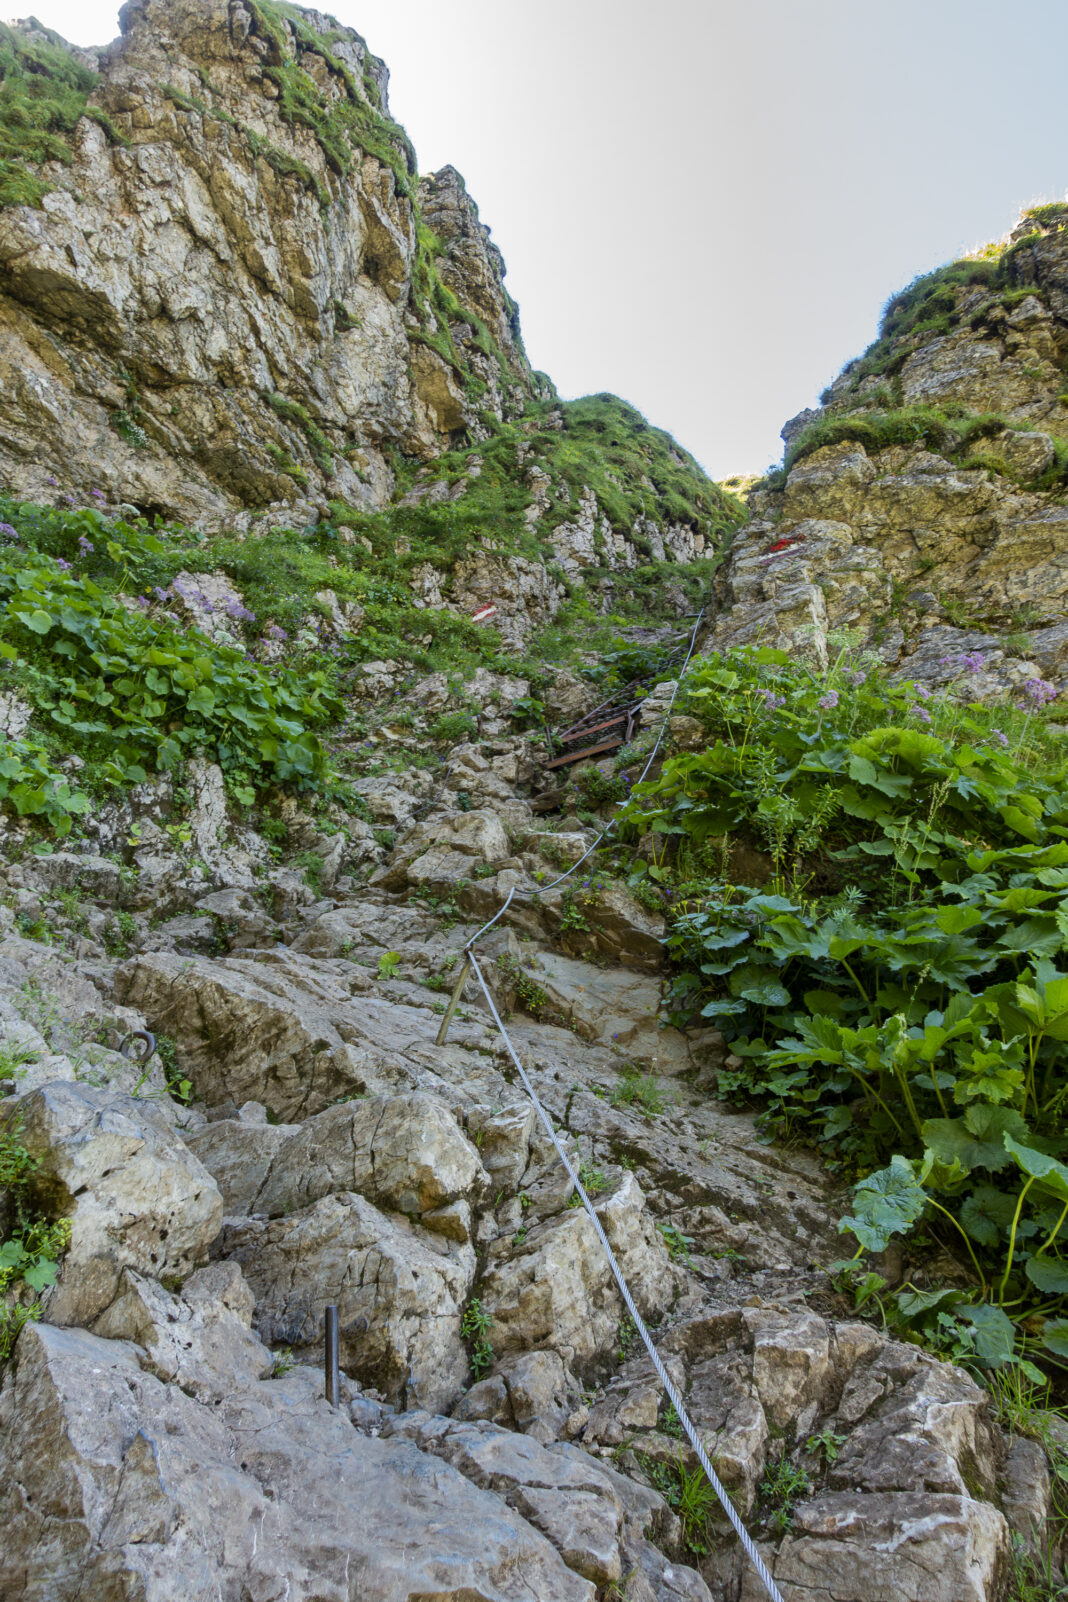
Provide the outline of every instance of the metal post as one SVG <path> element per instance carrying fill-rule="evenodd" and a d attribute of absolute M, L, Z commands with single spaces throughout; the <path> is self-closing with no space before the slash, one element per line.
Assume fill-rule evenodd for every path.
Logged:
<path fill-rule="evenodd" d="M 325 1309 L 325 1389 L 327 1402 L 335 1408 L 339 1406 L 339 1336 L 338 1309 L 336 1305 L 328 1305 Z"/>
<path fill-rule="evenodd" d="M 461 997 L 471 964 L 470 954 L 465 951 L 465 959 L 456 985 L 436 1038 L 436 1043 L 439 1047 L 445 1044 L 448 1029 Z"/>

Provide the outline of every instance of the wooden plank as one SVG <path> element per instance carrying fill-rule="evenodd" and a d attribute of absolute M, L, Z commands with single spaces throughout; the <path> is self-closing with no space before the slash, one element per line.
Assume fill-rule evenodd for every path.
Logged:
<path fill-rule="evenodd" d="M 632 718 L 641 701 L 622 706 L 610 716 L 597 723 L 591 724 L 584 720 L 558 735 L 557 739 L 563 743 L 567 743 L 573 740 Z"/>
<path fill-rule="evenodd" d="M 547 770 L 567 765 L 596 754 L 616 749 L 625 743 L 622 732 L 618 737 L 608 739 L 596 745 L 567 753 L 543 765 Z"/>

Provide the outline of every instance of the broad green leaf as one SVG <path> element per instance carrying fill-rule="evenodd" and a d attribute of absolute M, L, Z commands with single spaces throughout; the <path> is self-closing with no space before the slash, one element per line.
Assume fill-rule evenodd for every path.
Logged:
<path fill-rule="evenodd" d="M 26 1259 L 27 1254 L 21 1241 L 12 1239 L 0 1244 L 0 1269 L 5 1271 L 18 1270 Z"/>
<path fill-rule="evenodd" d="M 968 1107 L 962 1119 L 930 1119 L 922 1125 L 922 1136 L 926 1144 L 943 1163 L 952 1164 L 956 1159 L 968 1172 L 980 1168 L 996 1172 L 1011 1166 L 1011 1159 L 1005 1148 L 1005 1140 L 1011 1136 L 1025 1137 L 1028 1133 L 1027 1123 L 1015 1109 L 976 1103 Z"/>
<path fill-rule="evenodd" d="M 956 1194 L 968 1177 L 969 1172 L 956 1157 L 951 1163 L 946 1163 L 939 1159 L 929 1147 L 924 1153 L 917 1178 L 918 1182 L 929 1191 L 939 1194 Z"/>
<path fill-rule="evenodd" d="M 212 689 L 205 685 L 200 685 L 187 696 L 187 705 L 191 711 L 207 715 L 213 712 L 215 707 L 215 695 Z"/>
<path fill-rule="evenodd" d="M 1042 1342 L 1045 1348 L 1057 1356 L 1068 1359 L 1068 1319 L 1046 1320 L 1042 1333 Z"/>
<path fill-rule="evenodd" d="M 701 1017 L 736 1016 L 745 1014 L 748 1010 L 748 1003 L 743 1000 L 723 998 L 718 998 L 709 1001 L 701 1008 Z"/>
<path fill-rule="evenodd" d="M 838 1226 L 839 1232 L 851 1231 L 867 1250 L 877 1252 L 884 1250 L 893 1234 L 907 1232 L 922 1214 L 927 1202 L 926 1193 L 916 1180 L 911 1163 L 901 1155 L 895 1154 L 889 1166 L 863 1179 L 854 1189 L 854 1215 L 842 1218 Z"/>
<path fill-rule="evenodd" d="M 1011 1361 L 1015 1346 L 1015 1327 L 1006 1313 L 1002 1309 L 985 1303 L 975 1305 L 961 1304 L 954 1309 L 954 1316 L 972 1325 L 976 1332 L 975 1349 L 977 1357 L 996 1369 Z"/>
<path fill-rule="evenodd" d="M 943 1311 L 953 1308 L 961 1300 L 962 1292 L 954 1287 L 941 1287 L 930 1291 L 909 1290 L 897 1293 L 895 1300 L 900 1311 L 907 1322 L 912 1323 L 923 1320 L 928 1313 L 935 1311 Z"/>
<path fill-rule="evenodd" d="M 781 983 L 774 971 L 751 963 L 747 963 L 733 971 L 728 984 L 732 994 L 756 1005 L 780 1007 L 789 1005 L 791 1000 L 790 994 Z"/>
<path fill-rule="evenodd" d="M 988 1185 L 979 1185 L 963 1200 L 960 1211 L 960 1221 L 970 1236 L 982 1245 L 993 1250 L 1012 1225 L 1016 1197 Z"/>
<path fill-rule="evenodd" d="M 983 923 L 983 915 L 977 908 L 969 906 L 942 906 L 935 909 L 934 915 L 939 928 L 947 935 L 961 934 Z"/>
<path fill-rule="evenodd" d="M 1055 1195 L 1063 1202 L 1068 1202 L 1068 1168 L 1054 1158 L 1031 1147 L 1020 1145 L 1009 1132 L 1004 1137 L 1005 1148 L 1020 1170 Z M 992 1111 L 1004 1111 L 1004 1109 L 988 1109 Z"/>
<path fill-rule="evenodd" d="M 42 609 L 36 609 L 29 613 L 21 612 L 16 614 L 20 621 L 29 629 L 36 634 L 43 636 L 49 632 L 53 625 L 53 620 L 50 614 Z"/>
<path fill-rule="evenodd" d="M 57 1278 L 58 1268 L 56 1263 L 46 1259 L 38 1259 L 23 1271 L 23 1277 L 26 1283 L 30 1288 L 39 1292 L 53 1284 Z"/>
<path fill-rule="evenodd" d="M 1037 1289 L 1045 1294 L 1061 1295 L 1068 1294 L 1068 1264 L 1057 1259 L 1044 1256 L 1033 1256 L 1026 1261 L 1025 1270 L 1028 1278 Z"/>

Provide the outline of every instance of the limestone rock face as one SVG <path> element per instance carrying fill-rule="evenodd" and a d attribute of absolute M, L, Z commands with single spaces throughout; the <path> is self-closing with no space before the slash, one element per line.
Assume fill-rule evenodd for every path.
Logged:
<path fill-rule="evenodd" d="M 0 472 L 20 495 L 41 497 L 50 475 L 77 491 L 101 486 L 109 496 L 205 523 L 240 525 L 266 510 L 296 512 L 331 494 L 371 508 L 388 500 L 392 479 L 384 452 L 393 447 L 429 458 L 474 421 L 464 391 L 433 345 L 412 339 L 411 289 L 418 260 L 414 159 L 402 131 L 389 120 L 385 71 L 357 35 L 310 11 L 298 27 L 228 0 L 135 0 L 122 11 L 123 38 L 98 58 L 100 82 L 92 97 L 115 133 L 84 117 L 73 134 L 73 164 L 49 166 L 43 206 L 0 209 Z M 503 287 L 503 265 L 455 171 L 447 169 L 423 182 L 419 192 L 445 252 L 441 274 L 454 294 L 492 329 L 504 367 L 472 345 L 472 369 L 484 382 L 479 408 L 507 416 L 531 398 L 536 388 L 519 339 L 517 311 Z M 294 120 L 279 89 L 299 73 L 321 98 L 321 119 Z"/>
<path fill-rule="evenodd" d="M 620 1299 L 599 1239 L 470 982 L 444 1046 L 435 1044 L 444 994 L 475 924 L 421 906 L 404 882 L 295 902 L 280 943 L 223 957 L 154 950 L 119 964 L 74 960 L 10 933 L 0 940 L 0 1037 L 37 1055 L 0 1098 L 36 1158 L 34 1204 L 73 1223 L 57 1286 L 19 1337 L 0 1392 L 0 1596 L 30 1602 L 135 1592 L 151 1602 L 239 1593 L 344 1601 L 583 1602 L 622 1586 L 635 1602 L 703 1602 L 756 1594 L 737 1542 L 718 1520 L 686 1529 L 663 1497 L 696 1468 Z M 560 956 L 538 924 L 490 930 L 483 947 L 488 982 L 506 1014 L 520 975 L 546 990 L 547 1006 L 511 1013 L 508 1033 L 581 1179 L 670 1375 L 780 1584 L 825 1602 L 868 1596 L 915 1602 L 1001 1602 L 1015 1528 L 1037 1553 L 1050 1508 L 1050 1471 L 1034 1442 L 1006 1440 L 973 1378 L 871 1325 L 838 1316 L 823 1265 L 836 1254 L 836 1197 L 812 1154 L 760 1145 L 751 1118 L 714 1102 L 683 1064 L 701 1065 L 713 1042 L 653 1028 L 658 979 L 644 971 L 648 930 L 619 916 L 613 936 L 638 967 Z M 415 848 L 450 848 L 469 867 L 499 849 L 501 819 L 491 803 L 467 811 L 433 807 L 411 833 Z M 192 1106 L 168 1097 L 162 1071 L 77 1040 L 81 1025 L 98 1037 L 148 1027 L 172 1036 L 176 1071 L 193 1085 Z M 491 775 L 523 818 L 501 834 L 533 861 L 541 846 L 514 785 L 515 754 L 467 747 L 471 773 Z M 80 883 L 93 895 L 94 858 L 13 864 L 20 890 Z M 239 884 L 211 892 L 174 874 L 176 924 L 208 899 L 224 918 L 256 902 Z M 341 1315 L 341 1410 L 323 1402 L 323 1309 L 333 1302 Z M 776 1526 L 767 1486 L 781 1463 L 804 1474 L 787 1531 Z M 113 895 L 113 878 L 100 867 L 98 896 Z M 228 852 L 216 874 L 244 871 Z"/>
<path fill-rule="evenodd" d="M 1068 511 L 1056 443 L 1065 435 L 1063 363 L 1068 352 L 1068 237 L 1061 218 L 1023 220 L 998 281 L 957 285 L 947 331 L 895 336 L 891 327 L 875 349 L 880 373 L 865 376 L 864 360 L 849 365 L 824 396 L 825 406 L 792 420 L 782 431 L 790 452 L 799 452 L 807 429 L 827 424 L 840 437 L 795 456 L 783 483 L 750 495 L 751 522 L 738 533 L 716 587 L 716 614 L 708 642 L 718 650 L 761 641 L 825 663 L 847 631 L 901 676 L 939 687 L 960 676 L 960 656 L 980 652 L 983 670 L 968 677 L 968 695 L 988 698 L 1013 692 L 1036 676 L 1068 688 L 1068 637 L 1065 632 Z M 914 444 L 873 445 L 870 420 L 918 406 L 944 407 L 947 423 L 940 442 L 923 440 L 922 420 L 913 426 Z"/>
<path fill-rule="evenodd" d="M 212 1123 L 189 1138 L 210 1172 L 217 1173 L 229 1213 L 261 1213 L 272 1218 L 288 1214 L 332 1194 L 355 1190 L 387 1209 L 420 1219 L 432 1219 L 437 1211 L 461 1200 L 468 1202 L 480 1195 L 489 1181 L 476 1149 L 461 1131 L 455 1117 L 444 1104 L 431 1096 L 417 1095 L 351 1101 L 327 1110 L 298 1127 L 251 1124 L 237 1120 Z"/>
<path fill-rule="evenodd" d="M 457 1398 L 469 1366 L 459 1333 L 461 1309 L 474 1277 L 474 1252 L 462 1245 L 448 1250 L 438 1238 L 412 1228 L 404 1219 L 381 1213 L 360 1195 L 341 1191 L 283 1219 L 238 1221 L 225 1228 L 219 1249 L 240 1266 L 256 1298 L 255 1328 L 267 1345 L 288 1347 L 314 1361 L 322 1351 L 325 1304 L 338 1305 L 343 1368 L 365 1383 L 375 1385 L 387 1395 L 424 1406 L 447 1407 Z"/>
<path fill-rule="evenodd" d="M 63 1602 L 135 1592 L 149 1602 L 189 1602 L 189 1598 L 234 1595 L 287 1596 L 294 1602 L 410 1602 L 429 1595 L 444 1602 L 594 1602 L 595 1589 L 522 1514 L 439 1457 L 426 1455 L 412 1440 L 365 1436 L 317 1395 L 318 1375 L 300 1368 L 283 1379 L 242 1386 L 212 1406 L 141 1369 L 137 1346 L 43 1325 L 26 1328 L 18 1362 L 0 1394 L 0 1456 L 18 1469 L 0 1481 L 0 1510 L 5 1532 L 0 1551 L 0 1595 L 32 1602 Z"/>

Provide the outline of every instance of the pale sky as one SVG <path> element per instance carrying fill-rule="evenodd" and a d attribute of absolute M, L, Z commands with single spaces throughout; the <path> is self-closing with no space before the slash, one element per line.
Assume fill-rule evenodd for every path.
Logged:
<path fill-rule="evenodd" d="M 461 171 L 507 262 L 529 354 L 567 396 L 613 389 L 671 432 L 716 476 L 760 470 L 781 456 L 779 429 L 873 338 L 882 302 L 912 277 L 1008 230 L 1023 205 L 1064 197 L 1068 186 L 1068 5 L 1058 0 L 810 0 L 524 0 L 334 0 L 333 14 L 362 33 L 391 69 L 391 107 L 414 141 L 423 172 L 451 163 Z M 104 43 L 117 32 L 117 7 L 102 0 L 34 0 L 34 15 L 76 43 Z"/>

